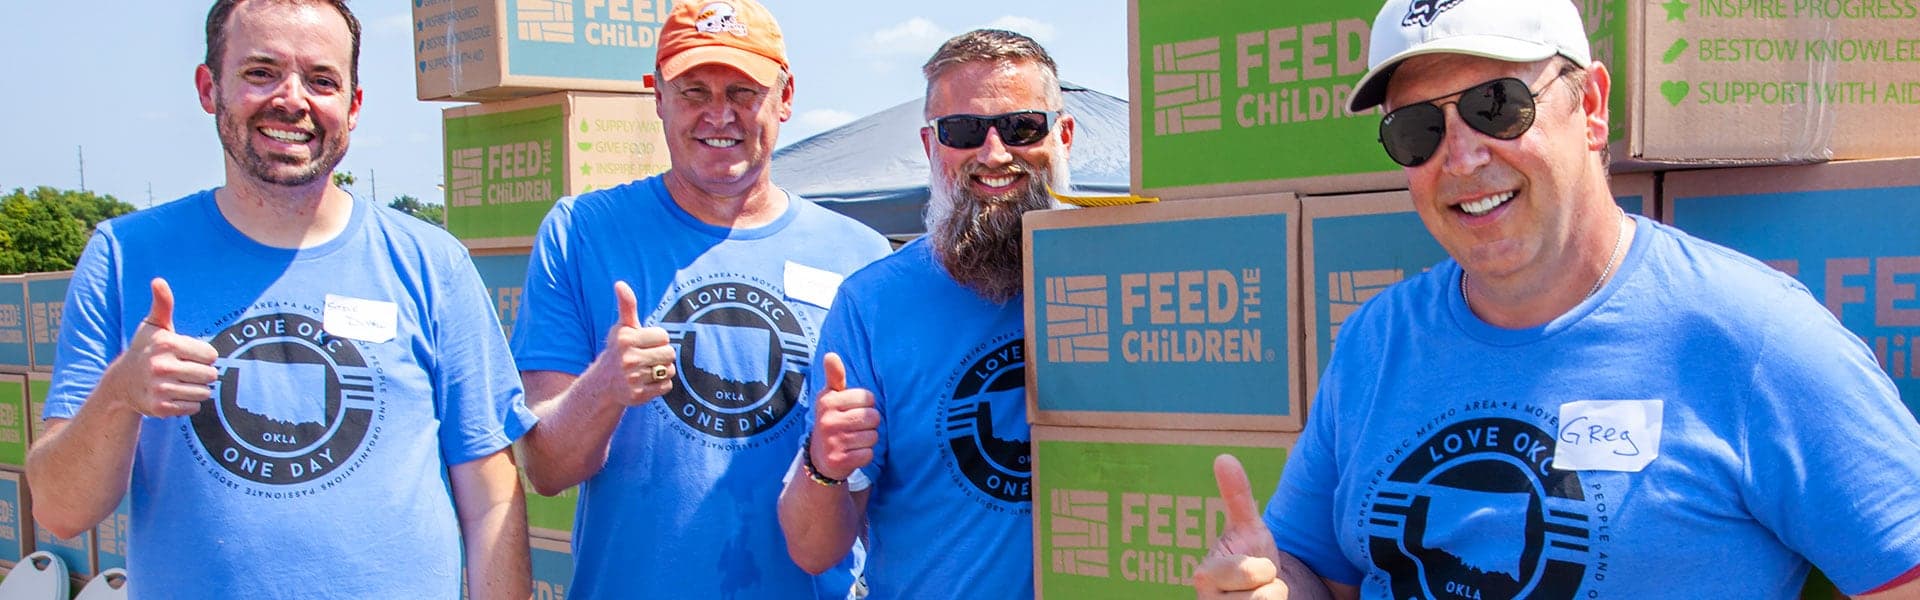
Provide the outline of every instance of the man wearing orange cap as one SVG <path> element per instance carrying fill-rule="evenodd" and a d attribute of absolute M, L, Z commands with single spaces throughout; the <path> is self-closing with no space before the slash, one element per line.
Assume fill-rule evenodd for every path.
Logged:
<path fill-rule="evenodd" d="M 672 169 L 658 176 L 558 201 L 539 230 L 512 345 L 533 411 L 543 420 L 520 444 L 528 479 L 544 495 L 582 486 L 574 534 L 574 598 L 793 598 L 813 595 L 813 578 L 789 561 L 774 510 L 782 476 L 793 459 L 810 420 L 803 379 L 824 317 L 842 278 L 890 251 L 877 232 L 772 185 L 769 160 L 781 123 L 790 117 L 793 86 L 778 25 L 765 8 L 751 0 L 677 2 L 660 33 L 656 80 Z"/>

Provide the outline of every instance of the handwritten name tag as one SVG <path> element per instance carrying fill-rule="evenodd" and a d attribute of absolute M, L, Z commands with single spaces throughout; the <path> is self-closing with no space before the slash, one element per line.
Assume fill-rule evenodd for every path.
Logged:
<path fill-rule="evenodd" d="M 789 261 L 785 263 L 784 280 L 786 295 L 793 299 L 823 308 L 830 308 L 844 277 L 834 272 Z"/>
<path fill-rule="evenodd" d="M 392 302 L 362 299 L 329 294 L 324 297 L 323 328 L 327 333 L 341 337 L 373 343 L 384 343 L 395 338 L 397 327 L 397 305 Z"/>
<path fill-rule="evenodd" d="M 1567 402 L 1560 407 L 1560 423 L 1553 463 L 1555 469 L 1573 471 L 1587 470 L 1633 472 L 1641 471 L 1658 456 L 1662 432 L 1663 400 L 1590 400 Z"/>

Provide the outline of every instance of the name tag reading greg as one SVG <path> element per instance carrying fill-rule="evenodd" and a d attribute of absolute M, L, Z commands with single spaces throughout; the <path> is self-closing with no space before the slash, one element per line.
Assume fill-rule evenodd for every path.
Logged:
<path fill-rule="evenodd" d="M 397 305 L 392 302 L 362 299 L 329 294 L 324 297 L 323 328 L 329 334 L 341 337 L 373 343 L 384 343 L 395 338 L 397 326 Z"/>
<path fill-rule="evenodd" d="M 1587 470 L 1633 472 L 1641 471 L 1657 457 L 1662 433 L 1663 400 L 1590 400 L 1567 402 L 1560 407 L 1560 427 L 1553 462 L 1553 468 L 1570 471 Z"/>

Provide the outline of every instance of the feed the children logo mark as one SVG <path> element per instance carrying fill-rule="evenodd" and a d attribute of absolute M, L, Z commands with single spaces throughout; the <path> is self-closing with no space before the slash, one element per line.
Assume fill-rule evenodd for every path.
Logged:
<path fill-rule="evenodd" d="M 724 281 L 692 282 L 658 311 L 658 325 L 667 331 L 676 353 L 676 376 L 672 390 L 663 397 L 665 407 L 685 425 L 709 437 L 729 440 L 752 437 L 782 424 L 803 393 L 804 371 L 812 357 L 813 343 L 799 316 L 768 283 L 724 275 Z"/>
<path fill-rule="evenodd" d="M 300 485 L 334 474 L 367 450 L 385 415 L 377 390 L 383 386 L 381 374 L 364 357 L 358 342 L 326 333 L 319 320 L 307 315 L 282 312 L 245 317 L 225 328 L 209 340 L 219 356 L 215 363 L 218 375 L 211 400 L 190 418 L 191 431 L 213 462 L 228 473 L 254 483 L 277 487 Z M 277 498 L 286 491 L 266 493 Z"/>
<path fill-rule="evenodd" d="M 1593 561 L 1595 540 L 1591 530 L 1605 504 L 1585 495 L 1578 472 L 1553 469 L 1555 441 L 1551 433 L 1526 421 L 1501 416 L 1457 421 L 1405 446 L 1405 455 L 1387 457 L 1400 463 L 1383 480 L 1375 479 L 1368 493 L 1369 517 L 1365 528 L 1371 563 L 1389 578 L 1393 597 L 1508 599 L 1519 598 L 1574 599 Z"/>
<path fill-rule="evenodd" d="M 983 504 L 996 511 L 1030 511 L 1031 491 L 1030 436 L 1025 411 L 1025 379 L 1024 341 L 1018 333 L 1009 333 L 974 350 L 965 368 L 948 381 L 953 394 L 942 400 L 942 418 L 935 421 L 937 439 L 946 441 L 941 447 L 949 474 L 955 481 L 972 490 Z"/>

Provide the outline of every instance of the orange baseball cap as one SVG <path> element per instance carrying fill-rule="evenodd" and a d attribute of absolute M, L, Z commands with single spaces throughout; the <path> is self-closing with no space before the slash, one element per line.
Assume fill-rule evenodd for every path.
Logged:
<path fill-rule="evenodd" d="M 662 78 L 671 81 L 695 66 L 716 63 L 733 68 L 747 75 L 762 85 L 770 87 L 776 85 L 780 73 L 788 67 L 782 34 L 770 11 L 753 0 L 677 0 L 660 32 L 656 66 Z"/>

